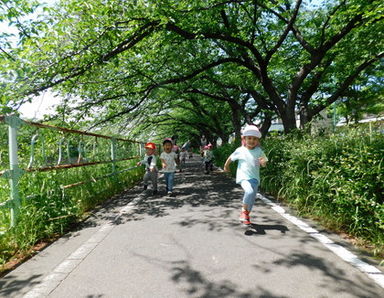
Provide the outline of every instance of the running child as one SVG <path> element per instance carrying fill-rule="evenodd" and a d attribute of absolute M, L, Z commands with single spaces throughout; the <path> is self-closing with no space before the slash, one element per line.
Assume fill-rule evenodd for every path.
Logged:
<path fill-rule="evenodd" d="M 260 185 L 260 166 L 265 166 L 268 160 L 264 152 L 260 147 L 260 142 L 261 134 L 257 127 L 253 125 L 247 125 L 243 131 L 242 138 L 244 145 L 236 149 L 228 158 L 224 166 L 224 171 L 229 173 L 229 166 L 232 161 L 238 160 L 238 165 L 236 175 L 236 183 L 240 184 L 244 191 L 242 209 L 240 217 L 240 221 L 246 225 L 250 225 L 250 213 L 254 204 L 259 185 Z"/>

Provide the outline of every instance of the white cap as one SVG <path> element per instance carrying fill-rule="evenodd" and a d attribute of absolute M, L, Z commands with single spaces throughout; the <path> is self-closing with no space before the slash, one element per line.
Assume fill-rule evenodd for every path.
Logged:
<path fill-rule="evenodd" d="M 259 138 L 261 138 L 261 134 L 258 128 L 254 125 L 247 125 L 244 129 L 242 133 L 243 136 L 253 136 Z"/>

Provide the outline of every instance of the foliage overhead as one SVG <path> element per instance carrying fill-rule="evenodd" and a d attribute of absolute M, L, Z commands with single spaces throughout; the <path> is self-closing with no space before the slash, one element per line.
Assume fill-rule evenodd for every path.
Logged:
<path fill-rule="evenodd" d="M 296 128 L 296 116 L 299 115 L 302 126 L 309 122 L 322 110 L 341 98 L 349 100 L 346 96 L 353 85 L 366 84 L 375 80 L 382 66 L 384 33 L 383 27 L 384 3 L 378 0 L 352 0 L 324 1 L 317 9 L 310 5 L 310 1 L 261 0 L 199 0 L 193 1 L 151 0 L 135 1 L 97 0 L 93 1 L 67 0 L 52 8 L 39 25 L 24 24 L 29 33 L 23 36 L 19 47 L 0 54 L 2 59 L 0 66 L 3 89 L 2 100 L 3 104 L 15 99 L 24 101 L 50 87 L 64 95 L 75 95 L 77 99 L 64 110 L 70 109 L 80 117 L 94 117 L 98 123 L 128 123 L 132 126 L 145 122 L 163 124 L 167 117 L 172 119 L 172 125 L 179 125 L 193 115 L 198 118 L 199 108 L 204 107 L 210 115 L 218 110 L 216 104 L 229 114 L 223 127 L 208 128 L 213 137 L 228 132 L 228 124 L 238 133 L 242 124 L 259 119 L 268 127 L 273 118 L 281 118 L 286 132 Z M 193 129 L 202 131 L 196 123 Z M 30 30 L 35 26 L 38 30 Z"/>

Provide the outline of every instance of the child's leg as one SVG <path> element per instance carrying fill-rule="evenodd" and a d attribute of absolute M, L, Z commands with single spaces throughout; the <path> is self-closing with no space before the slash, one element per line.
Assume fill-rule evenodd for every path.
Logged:
<path fill-rule="evenodd" d="M 166 190 L 168 193 L 169 189 L 169 174 L 171 173 L 164 173 L 165 182 L 166 186 Z"/>
<path fill-rule="evenodd" d="M 243 209 L 249 212 L 251 211 L 254 204 L 258 186 L 258 181 L 255 179 L 251 179 L 249 180 L 243 180 L 241 183 L 242 188 L 244 189 L 243 204 Z"/>
<path fill-rule="evenodd" d="M 205 172 L 208 173 L 209 169 L 209 161 L 205 161 Z"/>
<path fill-rule="evenodd" d="M 146 189 L 151 178 L 150 176 L 150 172 L 145 172 L 143 179 L 144 189 Z"/>
<path fill-rule="evenodd" d="M 167 173 L 169 174 L 168 185 L 168 191 L 172 192 L 173 190 L 174 181 L 174 177 L 175 173 L 173 172 L 171 173 Z"/>
<path fill-rule="evenodd" d="M 157 183 L 158 177 L 157 172 L 150 172 L 151 182 L 152 180 L 153 190 L 156 191 L 157 191 Z"/>

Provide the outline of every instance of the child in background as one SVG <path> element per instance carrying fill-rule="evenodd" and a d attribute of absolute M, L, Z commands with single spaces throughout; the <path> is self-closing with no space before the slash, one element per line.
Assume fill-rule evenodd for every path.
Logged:
<path fill-rule="evenodd" d="M 176 169 L 176 164 L 179 163 L 178 158 L 176 153 L 172 151 L 173 145 L 172 140 L 170 139 L 165 139 L 163 143 L 163 148 L 165 150 L 161 153 L 160 158 L 162 163 L 162 167 L 166 184 L 166 191 L 169 196 L 173 196 L 173 191 L 174 177 Z"/>
<path fill-rule="evenodd" d="M 146 155 L 143 160 L 138 162 L 137 165 L 145 165 L 145 173 L 143 178 L 144 188 L 145 191 L 148 187 L 148 182 L 151 181 L 152 183 L 153 191 L 153 195 L 156 195 L 158 193 L 157 188 L 158 172 L 156 164 L 156 158 L 155 153 L 156 147 L 155 143 L 147 142 L 144 147 L 146 150 Z"/>
<path fill-rule="evenodd" d="M 252 125 L 247 125 L 243 131 L 242 138 L 244 145 L 236 149 L 228 158 L 224 166 L 224 171 L 229 173 L 229 166 L 232 161 L 238 160 L 238 165 L 236 175 L 236 183 L 240 184 L 244 190 L 242 210 L 240 217 L 240 221 L 242 221 L 246 226 L 251 224 L 249 215 L 253 207 L 260 182 L 260 166 L 265 166 L 268 160 L 262 149 L 260 147 L 260 142 L 261 134 L 256 126 Z"/>
<path fill-rule="evenodd" d="M 186 160 L 188 153 L 185 147 L 183 147 L 181 148 L 180 157 L 180 173 L 185 166 L 186 162 Z"/>
<path fill-rule="evenodd" d="M 209 144 L 204 147 L 203 156 L 203 160 L 205 168 L 205 174 L 209 174 L 209 172 L 213 170 L 213 158 L 214 158 L 212 150 L 212 144 L 209 143 Z"/>

